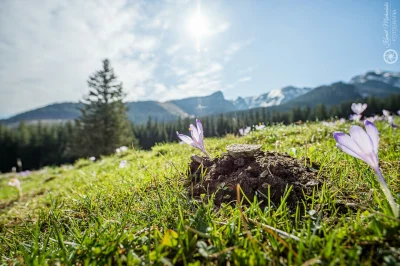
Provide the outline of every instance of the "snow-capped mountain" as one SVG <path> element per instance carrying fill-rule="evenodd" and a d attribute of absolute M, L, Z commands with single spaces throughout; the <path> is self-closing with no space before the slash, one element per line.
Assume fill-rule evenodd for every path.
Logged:
<path fill-rule="evenodd" d="M 395 87 L 399 87 L 400 89 L 400 73 L 398 72 L 392 72 L 376 70 L 377 71 L 371 71 L 364 73 L 366 74 L 358 75 L 356 76 L 351 79 L 349 83 L 352 84 L 360 84 L 367 83 L 370 81 L 375 81 L 384 83 Z"/>
<path fill-rule="evenodd" d="M 310 91 L 312 88 L 299 88 L 291 86 L 288 86 L 283 88 L 272 90 L 264 94 L 258 96 L 252 97 L 245 97 L 247 98 L 238 97 L 233 103 L 237 109 L 241 110 L 262 107 L 266 107 L 278 105 L 285 103 L 293 99 Z"/>
<path fill-rule="evenodd" d="M 385 95 L 395 94 L 400 92 L 400 73 L 396 72 L 382 71 L 378 70 L 376 71 L 369 71 L 364 74 L 356 76 L 351 79 L 349 83 L 350 84 L 354 85 L 361 97 L 367 97 L 373 95 L 382 95 L 387 94 Z"/>

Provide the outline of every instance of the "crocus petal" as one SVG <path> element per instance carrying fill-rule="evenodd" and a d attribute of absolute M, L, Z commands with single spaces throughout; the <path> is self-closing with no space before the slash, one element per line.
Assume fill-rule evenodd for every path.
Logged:
<path fill-rule="evenodd" d="M 364 112 L 367 107 L 367 105 L 365 102 L 362 106 L 361 111 L 361 113 Z"/>
<path fill-rule="evenodd" d="M 361 119 L 361 115 L 357 114 L 352 114 L 354 115 L 350 115 L 350 120 L 357 121 L 357 122 Z"/>
<path fill-rule="evenodd" d="M 196 127 L 192 124 L 190 124 L 190 129 L 191 135 L 194 141 L 198 142 L 200 140 L 199 133 Z"/>
<path fill-rule="evenodd" d="M 368 154 L 374 153 L 374 147 L 371 139 L 369 136 L 361 127 L 357 126 L 351 126 L 350 131 L 350 135 L 353 140 L 362 151 L 363 153 Z"/>
<path fill-rule="evenodd" d="M 390 112 L 386 110 L 382 110 L 383 113 L 385 117 L 388 117 L 390 114 Z"/>
<path fill-rule="evenodd" d="M 358 106 L 356 103 L 353 103 L 351 106 L 352 111 L 356 114 L 358 114 L 359 111 Z"/>
<path fill-rule="evenodd" d="M 205 152 L 204 143 L 204 134 L 203 127 L 200 120 L 198 119 L 196 119 L 197 128 L 199 136 L 198 144 L 200 145 L 203 152 Z"/>
<path fill-rule="evenodd" d="M 333 136 L 336 140 L 338 142 L 336 143 L 346 148 L 346 150 L 351 150 L 352 152 L 352 154 L 348 153 L 353 156 L 354 156 L 353 153 L 357 155 L 357 158 L 362 158 L 362 156 L 363 152 L 350 136 L 342 132 L 335 132 L 334 131 Z"/>
<path fill-rule="evenodd" d="M 375 155 L 376 154 L 378 154 L 379 138 L 379 133 L 375 125 L 371 122 L 367 120 L 364 122 L 366 131 L 369 136 L 371 140 L 373 145 Z"/>
<path fill-rule="evenodd" d="M 196 119 L 197 128 L 199 135 L 203 135 L 204 136 L 203 126 L 202 125 L 200 120 L 198 119 Z"/>
<path fill-rule="evenodd" d="M 191 145 L 192 145 L 194 141 L 188 136 L 181 134 L 177 132 L 176 132 L 178 137 L 185 143 Z"/>
<path fill-rule="evenodd" d="M 341 150 L 349 155 L 350 155 L 356 158 L 361 159 L 356 153 L 344 146 L 338 143 L 336 143 L 336 146 Z"/>
<path fill-rule="evenodd" d="M 359 115 L 367 108 L 367 104 L 357 103 L 353 103 L 351 106 L 352 111 L 356 114 Z"/>

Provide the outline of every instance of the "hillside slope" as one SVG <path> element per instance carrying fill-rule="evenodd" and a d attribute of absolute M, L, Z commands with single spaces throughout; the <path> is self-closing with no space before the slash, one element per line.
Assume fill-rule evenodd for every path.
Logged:
<path fill-rule="evenodd" d="M 40 108 L 25 112 L 19 114 L 7 119 L 1 120 L 0 121 L 5 124 L 10 124 L 17 123 L 21 121 L 26 121 L 49 120 L 72 120 L 77 118 L 80 114 L 79 107 L 80 109 L 82 105 L 78 103 L 67 102 L 65 103 L 57 103 L 53 104 Z"/>
<path fill-rule="evenodd" d="M 324 104 L 328 106 L 342 103 L 343 101 L 354 100 L 362 98 L 360 93 L 359 93 L 354 85 L 340 82 L 329 85 L 323 86 L 318 87 L 313 90 L 294 99 L 282 106 L 288 107 L 297 106 L 307 106 L 314 107 L 319 104 Z"/>
<path fill-rule="evenodd" d="M 172 121 L 176 120 L 180 117 L 199 116 L 214 114 L 218 114 L 222 112 L 237 110 L 231 101 L 226 100 L 221 92 L 216 92 L 210 95 L 202 97 L 192 97 L 179 100 L 174 100 L 165 102 L 149 101 L 127 102 L 126 104 L 128 108 L 128 116 L 130 120 L 137 124 L 145 123 L 151 116 L 153 120 L 164 121 Z M 34 123 L 40 120 L 54 121 L 65 120 L 72 120 L 79 117 L 81 104 L 77 103 L 57 103 L 26 112 L 17 115 L 7 119 L 0 120 L 1 123 L 10 125 L 17 123 L 23 120 L 32 123 Z"/>
<path fill-rule="evenodd" d="M 225 100 L 222 92 L 218 91 L 208 96 L 202 97 L 193 97 L 187 98 L 180 100 L 175 100 L 169 101 L 174 104 L 186 112 L 192 115 L 197 116 L 203 116 L 236 110 L 235 106 L 229 101 Z"/>
<path fill-rule="evenodd" d="M 336 148 L 332 135 L 333 130 L 348 132 L 350 124 L 337 124 L 332 127 L 314 123 L 301 125 L 267 127 L 264 131 L 253 132 L 243 138 L 228 136 L 222 139 L 206 139 L 205 146 L 212 156 L 218 156 L 225 151 L 226 146 L 233 143 L 261 144 L 263 150 L 287 152 L 314 170 L 324 184 L 305 202 L 298 203 L 306 208 L 291 213 L 284 202 L 279 205 L 268 204 L 262 209 L 254 198 L 247 199 L 241 194 L 242 204 L 236 204 L 236 184 L 225 184 L 220 190 L 233 190 L 233 203 L 214 208 L 213 203 L 205 200 L 192 200 L 188 186 L 187 167 L 191 154 L 200 152 L 187 145 L 173 144 L 158 145 L 148 152 L 131 150 L 124 154 L 101 158 L 94 163 L 84 158 L 72 166 L 49 168 L 34 172 L 25 177 L 19 176 L 22 183 L 23 196 L 17 201 L 17 191 L 12 187 L 6 186 L 13 174 L 0 175 L 0 206 L 1 264 L 50 265 L 56 264 L 139 265 L 190 265 L 224 264 L 237 265 L 261 265 L 276 264 L 301 265 L 317 259 L 320 264 L 328 264 L 334 261 L 339 265 L 381 265 L 389 261 L 393 264 L 400 263 L 398 249 L 400 245 L 400 221 L 390 217 L 391 213 L 377 184 L 375 174 L 362 161 L 356 161 Z M 394 130 L 384 121 L 377 124 L 380 134 L 380 166 L 396 199 L 399 203 L 400 169 L 397 144 L 400 140 L 400 130 Z M 261 201 L 268 202 L 268 193 L 259 195 Z M 124 159 L 127 163 L 125 168 L 118 167 Z"/>

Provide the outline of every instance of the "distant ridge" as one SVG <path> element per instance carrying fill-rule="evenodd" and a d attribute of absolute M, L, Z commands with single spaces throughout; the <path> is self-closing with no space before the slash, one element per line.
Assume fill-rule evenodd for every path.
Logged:
<path fill-rule="evenodd" d="M 255 97 L 240 97 L 232 101 L 225 99 L 223 94 L 220 90 L 208 96 L 198 97 L 192 97 L 164 102 L 152 101 L 127 102 L 128 112 L 128 118 L 137 124 L 146 122 L 150 116 L 153 120 L 164 121 L 173 121 L 179 118 L 192 117 L 198 117 L 240 110 L 245 110 L 254 108 L 278 106 L 280 110 L 291 108 L 295 106 L 308 106 L 312 107 L 318 104 L 333 105 L 346 101 L 350 101 L 363 98 L 370 96 L 383 97 L 400 93 L 400 72 L 391 72 L 390 71 L 369 71 L 361 75 L 354 76 L 349 82 L 336 82 L 329 85 L 325 85 L 314 88 L 301 88 L 290 86 L 273 90 Z M 48 123 L 72 120 L 79 117 L 81 104 L 69 102 L 57 103 L 18 114 L 7 119 L 0 120 L 0 123 L 9 125 L 18 123 L 23 120 L 29 123 L 35 123 L 39 121 L 43 121 Z"/>

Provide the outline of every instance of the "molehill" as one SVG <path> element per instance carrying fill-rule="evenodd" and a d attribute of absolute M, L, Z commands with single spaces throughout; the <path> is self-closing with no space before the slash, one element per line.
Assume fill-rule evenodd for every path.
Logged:
<path fill-rule="evenodd" d="M 311 195 L 313 188 L 322 183 L 317 177 L 317 171 L 304 165 L 304 163 L 286 154 L 274 152 L 262 152 L 259 145 L 233 144 L 226 148 L 228 152 L 217 158 L 210 158 L 193 155 L 190 162 L 188 172 L 190 179 L 188 189 L 194 198 L 200 200 L 203 194 L 208 198 L 215 193 L 214 204 L 219 207 L 223 203 L 234 203 L 237 197 L 236 189 L 237 183 L 251 202 L 256 195 L 262 208 L 268 205 L 268 191 L 269 189 L 271 204 L 276 207 L 279 206 L 282 198 L 289 187 L 293 187 L 287 199 L 287 205 L 290 210 L 294 210 L 298 204 L 302 205 L 301 202 L 304 198 L 304 194 Z"/>

